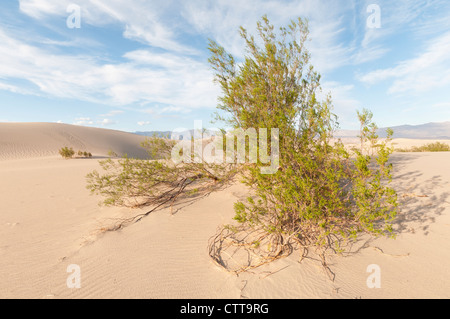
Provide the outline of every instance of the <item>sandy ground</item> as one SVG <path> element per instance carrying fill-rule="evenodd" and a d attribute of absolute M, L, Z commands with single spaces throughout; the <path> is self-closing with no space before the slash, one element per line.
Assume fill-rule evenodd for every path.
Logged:
<path fill-rule="evenodd" d="M 248 191 L 242 185 L 237 184 L 196 201 L 182 206 L 172 215 L 169 208 L 156 211 L 139 222 L 117 232 L 103 233 L 99 230 L 116 218 L 138 214 L 141 210 L 99 207 L 100 197 L 91 196 L 86 188 L 86 174 L 99 167 L 97 159 L 83 159 L 63 160 L 59 156 L 29 152 L 12 153 L 10 147 L 7 156 L 5 149 L 0 149 L 0 298 L 262 298 L 450 298 L 450 244 L 450 169 L 450 153 L 417 153 L 395 154 L 393 160 L 395 167 L 393 183 L 403 204 L 400 215 L 395 225 L 397 239 L 372 239 L 362 236 L 351 254 L 330 258 L 331 268 L 336 276 L 334 282 L 330 281 L 317 261 L 308 259 L 299 263 L 295 253 L 289 257 L 238 276 L 226 272 L 215 265 L 208 256 L 207 245 L 209 239 L 221 224 L 232 222 L 234 201 L 245 198 Z M 70 275 L 67 271 L 69 265 L 78 265 L 81 272 L 81 288 L 68 288 L 67 280 Z M 368 288 L 368 265 L 379 266 L 381 288 Z M 95 157 L 103 155 L 93 145 L 98 142 L 91 136 L 88 142 L 80 137 L 82 143 L 91 145 Z"/>

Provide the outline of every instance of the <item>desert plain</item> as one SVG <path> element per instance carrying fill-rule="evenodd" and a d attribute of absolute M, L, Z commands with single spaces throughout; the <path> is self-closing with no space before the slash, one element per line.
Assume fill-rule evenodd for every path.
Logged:
<path fill-rule="evenodd" d="M 334 282 L 329 279 L 320 263 L 312 258 L 300 261 L 297 253 L 246 273 L 236 275 L 225 271 L 212 262 L 207 251 L 208 240 L 222 224 L 233 223 L 233 203 L 247 196 L 249 190 L 237 182 L 224 189 L 184 205 L 179 205 L 175 212 L 169 208 L 157 210 L 139 222 L 114 232 L 101 231 L 117 219 L 132 216 L 146 210 L 99 206 L 100 197 L 91 195 L 86 186 L 86 175 L 99 167 L 99 159 L 107 158 L 109 151 L 136 157 L 143 156 L 144 152 L 139 146 L 144 137 L 125 132 L 52 123 L 0 123 L 0 298 L 185 298 L 189 299 L 210 298 L 252 299 L 309 298 L 450 298 L 450 152 L 434 153 L 393 153 L 391 160 L 394 165 L 392 186 L 397 190 L 401 205 L 400 212 L 394 224 L 396 239 L 360 237 L 350 252 L 343 255 L 330 256 L 329 265 L 335 275 Z M 71 146 L 76 150 L 90 151 L 94 157 L 65 160 L 57 152 L 62 146 Z M 80 268 L 80 288 L 72 288 L 67 285 L 71 264 Z M 377 265 L 381 275 L 379 289 L 368 286 L 371 265 Z M 395 139 L 397 147 L 419 146 L 433 141 L 427 140 Z"/>

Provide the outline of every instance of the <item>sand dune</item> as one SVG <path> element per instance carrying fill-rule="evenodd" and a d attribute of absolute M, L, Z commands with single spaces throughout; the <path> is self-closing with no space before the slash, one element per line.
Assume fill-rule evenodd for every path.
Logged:
<path fill-rule="evenodd" d="M 58 155 L 58 150 L 62 147 L 66 146 L 71 147 L 77 152 L 78 150 L 91 152 L 95 156 L 105 156 L 111 150 L 120 155 L 127 154 L 131 157 L 146 158 L 148 154 L 138 145 L 146 138 L 133 134 L 119 131 L 73 125 L 54 123 L 0 123 L 0 160 L 22 158 L 53 156 Z"/>
<path fill-rule="evenodd" d="M 122 208 L 98 207 L 99 197 L 91 196 L 86 188 L 85 174 L 100 167 L 96 159 L 80 160 L 64 160 L 52 153 L 52 147 L 68 141 L 58 125 L 31 124 L 40 129 L 35 142 L 42 146 L 48 145 L 48 153 L 29 152 L 30 145 L 24 128 L 8 138 L 2 137 L 2 142 L 12 144 L 0 151 L 0 201 L 0 298 L 269 298 L 450 298 L 450 278 L 447 264 L 450 260 L 450 172 L 447 167 L 450 160 L 450 153 L 394 154 L 394 187 L 398 190 L 402 206 L 401 213 L 395 225 L 397 240 L 361 238 L 349 255 L 331 257 L 330 264 L 336 275 L 335 282 L 330 281 L 317 261 L 308 259 L 299 263 L 296 254 L 237 277 L 220 269 L 208 258 L 207 241 L 221 224 L 232 222 L 234 201 L 247 197 L 248 190 L 239 183 L 188 204 L 178 206 L 174 216 L 169 208 L 157 211 L 135 224 L 114 233 L 101 233 L 101 228 L 110 224 L 117 218 L 133 215 L 143 211 Z M 110 147 L 133 149 L 135 142 L 134 138 L 120 132 L 69 127 L 73 143 L 99 154 Z M 68 273 L 66 268 L 71 265 L 79 265 L 81 272 L 81 289 L 72 289 L 67 286 Z M 381 270 L 381 289 L 367 287 L 368 265 L 378 265 Z M 52 156 L 33 158 L 33 154 Z M 3 134 L 6 128 L 1 124 L 0 130 Z"/>

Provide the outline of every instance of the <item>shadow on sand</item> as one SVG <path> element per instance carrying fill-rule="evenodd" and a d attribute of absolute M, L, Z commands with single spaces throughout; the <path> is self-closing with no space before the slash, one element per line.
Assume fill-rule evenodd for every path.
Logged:
<path fill-rule="evenodd" d="M 443 210 L 450 206 L 449 197 L 450 197 L 449 186 L 450 181 L 441 176 L 436 175 L 431 177 L 425 176 L 426 172 L 419 170 L 410 169 L 415 166 L 410 164 L 424 155 L 421 154 L 394 154 L 391 159 L 394 169 L 393 174 L 392 187 L 398 192 L 399 209 L 399 213 L 394 223 L 395 233 L 398 235 L 402 233 L 414 233 L 422 230 L 424 235 L 428 235 L 428 229 L 431 224 L 435 222 L 437 217 L 442 215 Z M 441 171 L 446 171 L 444 166 Z"/>

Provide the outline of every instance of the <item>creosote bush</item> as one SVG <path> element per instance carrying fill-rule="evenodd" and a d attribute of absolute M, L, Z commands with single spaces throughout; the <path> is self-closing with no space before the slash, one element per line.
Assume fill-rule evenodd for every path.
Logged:
<path fill-rule="evenodd" d="M 75 151 L 72 149 L 74 148 L 64 147 L 59 150 L 59 154 L 64 158 L 67 159 L 71 158 L 75 155 Z"/>
<path fill-rule="evenodd" d="M 326 267 L 326 252 L 343 252 L 346 243 L 362 232 L 378 236 L 393 236 L 392 222 L 397 213 L 397 194 L 389 185 L 392 167 L 388 160 L 394 149 L 390 145 L 393 132 L 388 130 L 388 137 L 381 141 L 376 134 L 377 127 L 372 120 L 372 113 L 365 109 L 357 113 L 360 126 L 360 147 L 349 150 L 333 136 L 338 127 L 337 118 L 332 112 L 332 98 L 328 95 L 321 100 L 320 76 L 310 63 L 310 55 L 305 46 L 308 38 L 308 23 L 301 18 L 276 31 L 265 16 L 257 26 L 259 41 L 242 27 L 240 33 L 246 44 L 246 57 L 239 65 L 232 55 L 214 41 L 210 41 L 209 49 L 211 53 L 209 61 L 222 92 L 216 118 L 232 128 L 245 130 L 253 128 L 279 129 L 279 169 L 273 174 L 263 174 L 261 169 L 265 164 L 259 160 L 255 163 L 242 165 L 226 164 L 186 163 L 174 166 L 167 159 L 175 142 L 154 137 L 144 142 L 156 161 L 142 161 L 125 158 L 115 162 L 111 160 L 101 162 L 105 175 L 94 172 L 88 176 L 88 188 L 94 193 L 105 196 L 105 204 L 116 205 L 157 207 L 189 192 L 188 186 L 211 188 L 215 184 L 228 181 L 237 175 L 253 192 L 247 200 L 235 203 L 235 223 L 221 227 L 209 242 L 209 255 L 219 265 L 233 272 L 246 271 L 287 255 L 299 248 L 304 258 L 312 248 L 322 257 L 322 264 Z M 271 144 L 263 147 L 270 152 Z M 262 151 L 262 146 L 258 144 L 258 152 Z"/>
<path fill-rule="evenodd" d="M 83 157 L 88 158 L 92 157 L 92 154 L 90 152 L 84 151 L 84 152 L 80 150 L 77 152 L 77 156 L 79 157 Z"/>
<path fill-rule="evenodd" d="M 75 152 L 72 147 L 64 147 L 59 150 L 59 154 L 66 159 L 69 159 L 74 157 L 76 153 L 77 157 L 91 158 L 92 156 L 93 155 L 89 152 L 85 151 L 84 152 L 80 150 L 75 153 Z"/>
<path fill-rule="evenodd" d="M 117 153 L 110 149 L 107 154 L 108 156 L 112 158 L 116 158 L 119 157 Z"/>
<path fill-rule="evenodd" d="M 433 143 L 429 143 L 420 147 L 414 146 L 411 148 L 407 149 L 403 149 L 401 148 L 395 150 L 398 152 L 450 152 L 450 145 L 446 143 L 439 142 L 435 142 Z"/>
<path fill-rule="evenodd" d="M 134 208 L 153 207 L 149 212 L 138 215 L 120 221 L 109 230 L 119 229 L 149 214 L 158 208 L 168 205 L 172 205 L 176 199 L 190 197 L 195 194 L 208 193 L 231 180 L 236 173 L 233 165 L 221 165 L 201 163 L 197 164 L 173 164 L 169 159 L 175 141 L 156 137 L 152 137 L 147 139 L 140 145 L 147 150 L 151 160 L 144 160 L 125 157 L 116 160 L 110 159 L 99 161 L 104 174 L 94 171 L 87 175 L 88 187 L 92 194 L 102 195 L 106 199 L 101 203 L 108 206 L 117 206 Z"/>
<path fill-rule="evenodd" d="M 258 23 L 259 43 L 241 27 L 241 35 L 246 42 L 247 56 L 239 67 L 232 56 L 212 40 L 209 47 L 212 54 L 210 62 L 215 72 L 215 79 L 222 89 L 219 108 L 227 115 L 218 118 L 234 128 L 246 128 L 259 127 L 280 129 L 280 168 L 275 174 L 265 175 L 260 172 L 261 163 L 245 167 L 243 174 L 243 182 L 254 190 L 254 196 L 235 204 L 237 225 L 223 227 L 210 242 L 210 255 L 218 264 L 237 272 L 248 270 L 286 255 L 296 248 L 301 248 L 305 257 L 310 248 L 318 249 L 325 265 L 325 252 L 330 249 L 336 252 L 342 251 L 345 241 L 356 237 L 358 233 L 364 232 L 376 235 L 392 235 L 392 222 L 396 215 L 397 197 L 394 190 L 385 185 L 390 181 L 392 166 L 387 162 L 393 150 L 389 145 L 393 132 L 389 130 L 387 139 L 380 141 L 376 133 L 377 127 L 372 121 L 372 114 L 368 109 L 357 113 L 360 126 L 360 149 L 347 150 L 341 141 L 332 138 L 338 124 L 331 110 L 333 104 L 329 95 L 322 101 L 317 100 L 320 93 L 320 76 L 310 64 L 310 55 L 305 47 L 308 34 L 308 25 L 303 19 L 293 22 L 286 28 L 280 28 L 277 35 L 267 17 L 263 17 L 262 21 Z M 227 257 L 235 254 L 235 248 L 248 250 L 243 264 Z"/>

